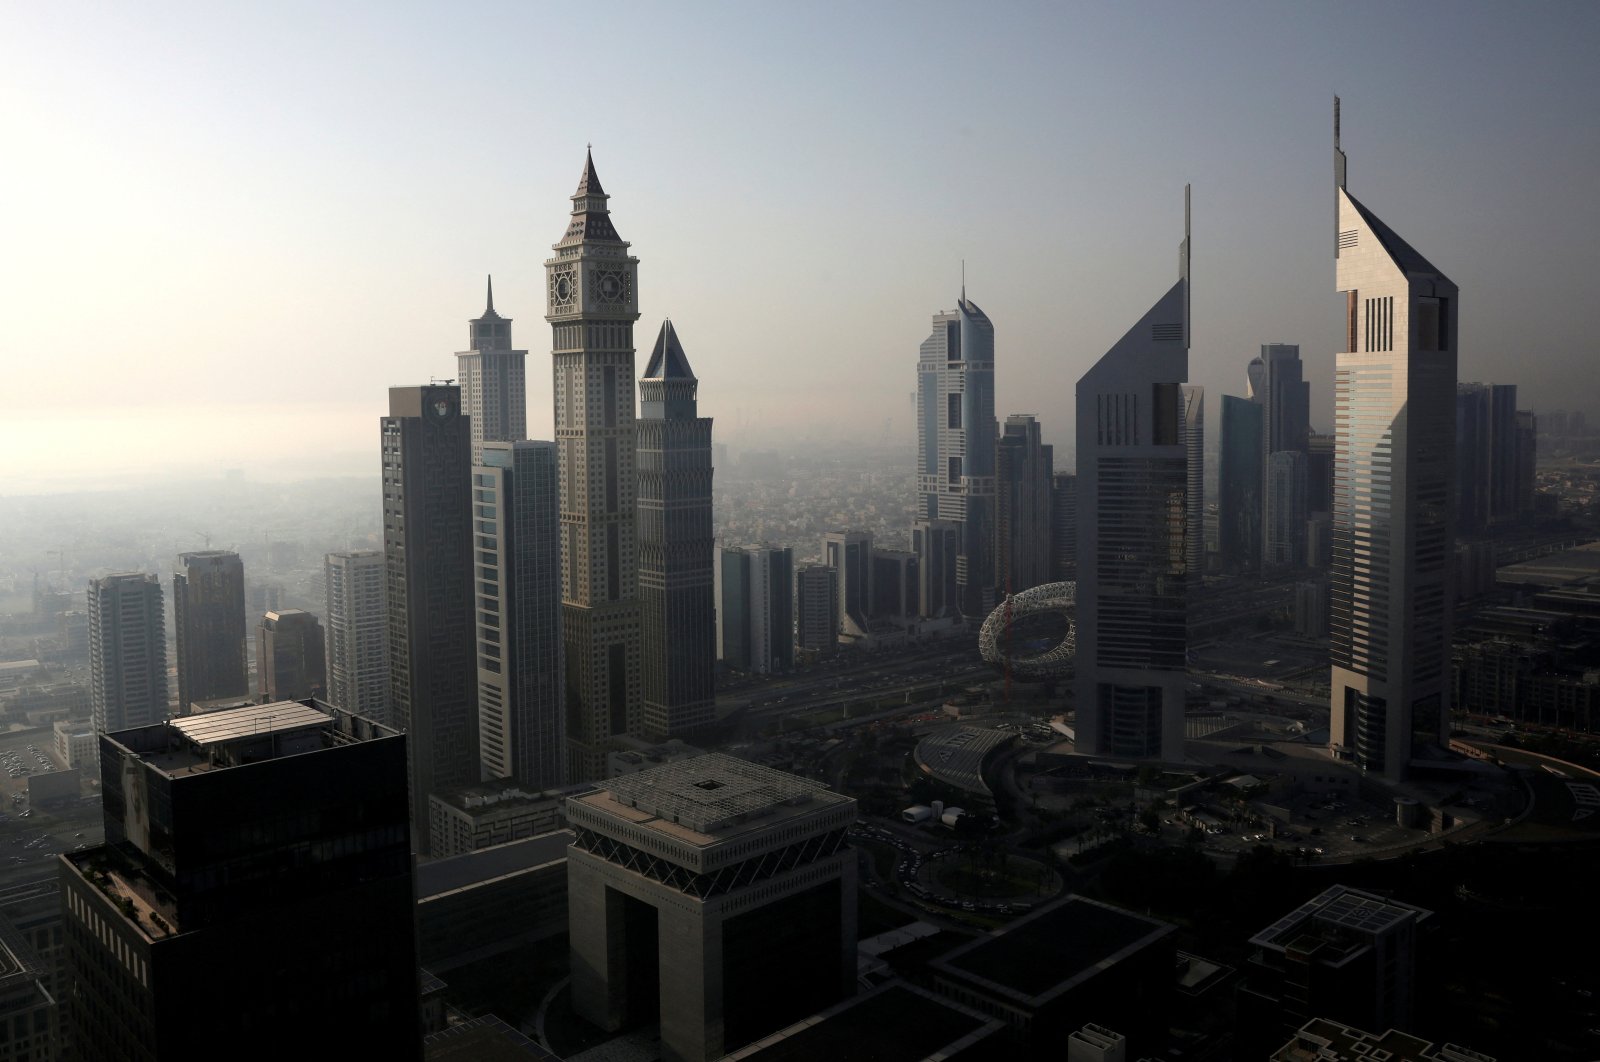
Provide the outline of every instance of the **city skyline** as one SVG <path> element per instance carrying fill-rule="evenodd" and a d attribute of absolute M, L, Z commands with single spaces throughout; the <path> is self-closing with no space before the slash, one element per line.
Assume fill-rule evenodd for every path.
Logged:
<path fill-rule="evenodd" d="M 266 469 L 240 422 L 280 428 L 272 460 L 372 474 L 362 426 L 384 401 L 371 379 L 445 377 L 461 307 L 476 302 L 485 272 L 499 279 L 498 307 L 510 316 L 535 312 L 548 220 L 531 206 L 569 190 L 571 155 L 591 140 L 612 179 L 631 190 L 629 234 L 651 248 L 656 273 L 639 311 L 693 322 L 705 410 L 731 444 L 794 431 L 851 432 L 911 439 L 897 364 L 933 305 L 951 304 L 965 258 L 971 295 L 997 320 L 1009 370 L 997 383 L 997 410 L 1035 413 L 1062 460 L 1073 434 L 1069 385 L 1139 309 L 1129 292 L 1159 263 L 1157 189 L 1192 180 L 1205 211 L 1206 269 L 1219 283 L 1199 291 L 1194 313 L 1207 341 L 1195 382 L 1218 395 L 1239 390 L 1230 360 L 1268 340 L 1299 343 L 1314 387 L 1313 427 L 1330 431 L 1332 359 L 1340 328 L 1314 249 L 1324 150 L 1309 119 L 1342 84 L 1365 164 L 1358 178 L 1403 189 L 1394 208 L 1487 302 L 1473 311 L 1463 379 L 1503 379 L 1509 357 L 1541 353 L 1516 382 L 1532 410 L 1596 406 L 1595 386 L 1572 372 L 1589 350 L 1577 316 L 1577 264 L 1600 210 L 1580 184 L 1600 156 L 1588 121 L 1597 88 L 1580 74 L 1600 24 L 1591 8 L 1542 8 L 1539 18 L 1473 5 L 1444 25 L 1409 11 L 1382 17 L 1366 10 L 1196 13 L 1174 8 L 1156 40 L 1132 11 L 1022 12 L 974 29 L 975 69 L 921 92 L 922 76 L 902 58 L 883 63 L 804 17 L 768 13 L 744 29 L 696 23 L 696 38 L 669 16 L 640 9 L 614 35 L 624 75 L 589 108 L 525 108 L 551 94 L 537 63 L 488 87 L 453 86 L 401 119 L 393 105 L 440 83 L 403 77 L 425 46 L 450 56 L 469 40 L 422 13 L 382 20 L 362 64 L 338 74 L 272 67 L 264 50 L 286 30 L 276 15 L 245 10 L 174 33 L 130 13 L 103 15 L 132 39 L 115 45 L 68 13 L 26 12 L 20 36 L 34 45 L 4 78 L 39 77 L 70 43 L 75 65 L 137 75 L 160 64 L 161 80 L 93 75 L 16 119 L 11 142 L 67 162 L 65 179 L 13 172 L 14 200 L 35 205 L 16 237 L 39 254 L 5 267 L 14 307 L 0 331 L 17 350 L 51 347 L 90 362 L 71 407 L 55 402 L 50 359 L 20 359 L 23 389 L 47 397 L 0 430 L 13 461 L 0 493 L 64 489 L 72 481 L 170 464 Z M 769 72 L 729 66 L 746 97 L 683 87 L 674 129 L 643 126 L 620 103 L 681 43 L 692 55 L 758 53 L 782 32 L 795 49 Z M 1214 55 L 1183 93 L 1104 94 L 1108 63 L 1148 50 Z M 800 313 L 820 302 L 844 323 L 850 341 L 819 352 L 800 335 L 774 334 L 752 358 L 743 338 L 774 308 Z M 869 281 L 847 276 L 832 257 L 858 210 L 886 214 L 898 237 Z M 493 134 L 509 163 L 483 175 L 440 174 L 428 141 Z M 712 246 L 749 240 L 779 249 L 764 265 L 712 283 Z M 863 28 L 914 42 L 941 23 L 882 8 L 859 13 Z M 331 17 L 305 59 L 373 33 L 373 20 Z M 802 357 L 816 369 L 778 400 L 762 386 L 771 367 Z M 1021 225 L 1061 249 L 1048 269 L 1015 252 L 1010 241 Z M 279 367 L 239 389 L 213 371 L 224 356 Z M 534 374 L 528 435 L 550 437 L 547 376 Z M 1459 203 L 1519 202 L 1517 226 L 1493 213 L 1462 229 Z M 203 459 L 184 447 L 177 413 L 218 432 Z M 771 115 L 728 138 L 725 119 L 766 105 Z M 1270 98 L 1230 66 L 1280 74 Z M 492 8 L 510 35 L 531 30 L 528 13 Z M 835 402 L 824 392 L 847 367 L 857 387 Z M 926 154 L 959 145 L 945 171 L 929 173 Z M 818 120 L 851 97 L 858 122 Z M 821 55 L 833 75 L 811 84 L 804 61 Z M 243 52 L 202 47 L 216 33 L 238 41 Z M 108 185 L 91 176 L 115 157 L 120 179 Z M 1496 256 L 1469 253 L 1486 233 L 1496 239 Z M 1450 173 L 1444 196 L 1420 174 Z M 716 158 L 719 181 L 701 179 L 706 155 Z M 723 187 L 754 191 L 723 208 Z M 127 440 L 107 462 L 105 432 Z M 1347 65 L 1356 41 L 1366 62 Z"/>

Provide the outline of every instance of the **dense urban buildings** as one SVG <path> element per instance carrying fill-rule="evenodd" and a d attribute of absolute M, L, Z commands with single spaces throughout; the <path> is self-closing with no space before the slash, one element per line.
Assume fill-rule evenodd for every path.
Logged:
<path fill-rule="evenodd" d="M 168 715 L 168 677 L 162 588 L 158 576 L 139 573 L 117 573 L 90 581 L 87 597 L 90 664 L 90 703 L 94 730 L 103 733 L 162 722 Z"/>
<path fill-rule="evenodd" d="M 640 614 L 638 604 L 637 493 L 633 323 L 638 319 L 637 262 L 616 230 L 591 157 L 587 157 L 567 228 L 546 263 L 548 320 L 552 328 L 554 375 L 554 420 L 560 467 L 564 639 L 567 698 L 568 780 L 579 781 L 602 777 L 609 738 L 642 731 Z"/>
<path fill-rule="evenodd" d="M 262 703 L 323 697 L 326 687 L 325 634 L 315 615 L 300 609 L 284 609 L 265 613 L 257 627 L 257 694 Z"/>
<path fill-rule="evenodd" d="M 567 817 L 576 836 L 567 861 L 573 1009 L 606 1031 L 659 1022 L 662 1058 L 705 1062 L 810 1015 L 853 993 L 856 979 L 856 856 L 845 835 L 857 816 L 855 801 L 810 780 L 716 753 L 618 778 L 567 802 Z"/>
<path fill-rule="evenodd" d="M 326 638 L 325 660 L 328 679 L 327 702 L 333 706 L 389 725 L 393 722 L 389 707 L 388 621 L 386 601 L 386 565 L 384 553 L 378 549 L 327 553 L 324 559 Z"/>
<path fill-rule="evenodd" d="M 836 648 L 839 628 L 839 601 L 837 585 L 838 577 L 835 569 L 823 564 L 811 564 L 800 568 L 796 573 L 795 585 L 796 629 L 796 647 L 799 652 L 820 655 L 831 653 Z"/>
<path fill-rule="evenodd" d="M 561 592 L 557 447 L 552 441 L 485 441 L 479 464 L 473 470 L 475 568 L 478 594 L 476 666 L 480 769 L 483 779 L 513 779 L 537 789 L 561 786 L 565 759 Z"/>
<path fill-rule="evenodd" d="M 1051 487 L 1053 472 L 1053 447 L 1042 443 L 1040 424 L 1032 415 L 1013 414 L 1006 418 L 998 442 L 995 471 L 996 537 L 996 571 L 1002 593 L 1017 593 L 1050 580 Z"/>
<path fill-rule="evenodd" d="M 60 856 L 74 1048 L 85 1061 L 212 1056 L 222 1043 L 259 1057 L 300 1057 L 313 1036 L 319 1053 L 421 1059 L 414 899 L 407 825 L 405 739 L 394 732 L 316 702 L 287 702 L 200 714 L 102 737 L 105 845 Z"/>
<path fill-rule="evenodd" d="M 1218 478 L 1218 529 L 1219 559 L 1223 572 L 1230 574 L 1257 570 L 1262 553 L 1261 517 L 1262 513 L 1261 495 L 1265 481 L 1262 435 L 1262 405 L 1248 399 L 1224 394 L 1221 400 L 1221 425 Z"/>
<path fill-rule="evenodd" d="M 979 623 L 992 608 L 995 598 L 995 473 L 996 431 L 994 407 L 994 328 L 988 317 L 966 297 L 964 284 L 956 310 L 933 315 L 931 335 L 921 345 L 918 365 L 917 424 L 919 518 L 956 521 L 961 527 L 961 551 L 956 562 L 960 611 L 972 622 Z M 849 581 L 841 568 L 841 588 Z M 846 618 L 854 618 L 847 600 Z"/>
<path fill-rule="evenodd" d="M 462 406 L 471 426 L 471 460 L 474 465 L 480 464 L 485 441 L 518 441 L 526 438 L 525 364 L 527 350 L 512 350 L 512 321 L 495 313 L 491 277 L 487 283 L 487 306 L 482 316 L 469 322 L 469 349 L 456 354 Z"/>
<path fill-rule="evenodd" d="M 715 720 L 714 674 L 716 657 L 715 546 L 713 538 L 711 420 L 697 415 L 697 382 L 671 321 L 664 322 L 639 387 L 641 408 L 637 427 L 639 587 L 643 661 L 642 696 L 645 734 L 655 739 L 692 733 Z"/>
<path fill-rule="evenodd" d="M 794 664 L 793 550 L 765 543 L 720 550 L 720 609 L 717 621 L 721 629 L 722 662 L 729 668 L 763 674 L 790 670 Z"/>
<path fill-rule="evenodd" d="M 420 851 L 426 851 L 427 797 L 434 791 L 479 780 L 474 607 L 480 597 L 473 592 L 470 432 L 456 385 L 430 385 L 390 388 L 390 414 L 381 420 L 384 528 L 391 720 L 405 734 L 412 773 L 411 806 Z"/>
<path fill-rule="evenodd" d="M 1336 358 L 1336 459 L 1330 592 L 1331 682 L 1331 744 L 1363 769 L 1392 780 L 1404 779 L 1413 759 L 1446 740 L 1450 705 L 1454 448 L 1458 290 L 1451 281 L 1346 190 L 1344 154 L 1339 150 L 1336 102 L 1336 287 L 1347 295 L 1345 348 Z"/>
<path fill-rule="evenodd" d="M 173 595 L 179 716 L 188 714 L 203 702 L 246 699 L 250 696 L 247 668 L 245 593 L 242 561 L 236 552 L 220 550 L 207 550 L 179 554 L 173 580 Z"/>
<path fill-rule="evenodd" d="M 1184 239 L 1180 249 L 1180 277 L 1160 300 L 1078 381 L 1076 434 L 1078 525 L 1076 729 L 1079 752 L 1181 761 L 1185 731 L 1187 538 L 1188 480 L 1182 425 L 1182 385 L 1188 375 L 1189 319 L 1189 221 L 1186 189 Z"/>

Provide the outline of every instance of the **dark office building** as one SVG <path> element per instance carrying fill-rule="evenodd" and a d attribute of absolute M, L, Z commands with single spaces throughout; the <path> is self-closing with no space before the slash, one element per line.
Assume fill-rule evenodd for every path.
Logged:
<path fill-rule="evenodd" d="M 1040 425 L 1032 415 L 1008 415 L 997 442 L 996 471 L 996 575 L 1001 593 L 1017 593 L 1051 580 L 1050 567 L 1051 488 L 1053 471 L 1053 447 L 1042 443 Z"/>
<path fill-rule="evenodd" d="M 1263 429 L 1263 405 L 1246 399 L 1224 394 L 1222 398 L 1218 492 L 1218 531 L 1220 560 L 1223 571 L 1230 573 L 1255 569 L 1262 552 L 1262 510 L 1261 493 L 1264 481 L 1262 433 Z"/>
<path fill-rule="evenodd" d="M 712 419 L 697 416 L 697 381 L 670 320 L 662 327 L 639 387 L 641 408 L 637 424 L 639 591 L 642 622 L 642 696 L 645 732 L 654 738 L 689 734 L 714 722 L 716 639 L 711 443 Z"/>
<path fill-rule="evenodd" d="M 250 693 L 247 670 L 245 597 L 242 560 L 236 553 L 219 549 L 180 554 L 173 582 L 178 698 L 177 715 L 189 714 L 196 702 L 248 698 Z"/>
<path fill-rule="evenodd" d="M 919 614 L 918 597 L 920 591 L 917 554 L 909 551 L 877 548 L 872 552 L 873 586 L 872 615 L 874 619 L 902 622 L 916 620 Z"/>
<path fill-rule="evenodd" d="M 475 673 L 476 637 L 472 565 L 471 439 L 468 418 L 461 413 L 459 388 L 447 384 L 390 388 L 390 415 L 381 419 L 384 526 L 390 672 L 390 706 L 395 726 L 407 734 L 411 768 L 411 820 L 418 825 L 418 850 L 427 852 L 428 794 L 479 780 L 479 747 Z"/>
<path fill-rule="evenodd" d="M 825 533 L 823 542 L 824 562 L 838 573 L 841 621 L 846 632 L 858 635 L 866 633 L 870 626 L 872 602 L 872 536 L 870 532 L 846 530 Z M 960 560 L 958 554 L 956 571 L 960 572 Z"/>
<path fill-rule="evenodd" d="M 1308 444 L 1306 481 L 1307 485 L 1306 507 L 1309 513 L 1331 513 L 1333 496 L 1335 436 L 1329 434 L 1311 433 Z"/>
<path fill-rule="evenodd" d="M 793 550 L 765 544 L 724 548 L 721 552 L 721 608 L 717 619 L 721 630 L 722 659 L 727 667 L 764 674 L 791 670 L 794 663 Z"/>
<path fill-rule="evenodd" d="M 959 615 L 959 591 L 957 571 L 960 548 L 961 525 L 957 521 L 920 519 L 913 522 L 911 531 L 912 551 L 917 556 L 919 585 L 918 594 L 919 615 L 925 620 Z"/>
<path fill-rule="evenodd" d="M 799 569 L 796 575 L 796 643 L 799 651 L 816 654 L 829 654 L 836 648 L 839 623 L 839 608 L 836 571 L 826 565 L 812 564 Z"/>
<path fill-rule="evenodd" d="M 73 1042 L 83 1062 L 239 1056 L 285 1058 L 320 1056 L 420 1059 L 419 996 L 406 790 L 405 740 L 396 731 L 308 700 L 219 711 L 100 737 L 106 844 L 60 857 Z"/>
<path fill-rule="evenodd" d="M 1053 581 L 1070 581 L 1076 578 L 1077 498 L 1077 482 L 1075 473 L 1057 472 L 1052 475 L 1051 496 L 1051 568 Z"/>
<path fill-rule="evenodd" d="M 325 696 L 326 691 L 325 634 L 315 615 L 298 608 L 266 612 L 258 625 L 257 680 L 258 694 L 263 703 Z"/>

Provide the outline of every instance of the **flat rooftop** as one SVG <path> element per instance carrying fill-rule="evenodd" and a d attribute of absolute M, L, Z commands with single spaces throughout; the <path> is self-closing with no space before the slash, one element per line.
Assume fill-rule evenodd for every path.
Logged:
<path fill-rule="evenodd" d="M 623 817 L 641 820 L 652 818 L 683 827 L 714 841 L 719 832 L 792 809 L 837 805 L 849 802 L 849 798 L 834 793 L 821 783 L 722 754 L 711 753 L 605 781 L 602 790 L 576 799 L 599 810 L 609 803 L 637 812 Z"/>
<path fill-rule="evenodd" d="M 1431 917 L 1431 912 L 1415 906 L 1336 884 L 1284 916 L 1250 939 L 1250 943 L 1258 947 L 1283 948 L 1293 943 L 1310 929 L 1326 927 L 1356 935 L 1369 937 L 1381 934 L 1411 918 L 1420 923 Z"/>
<path fill-rule="evenodd" d="M 833 1062 L 919 1062 L 927 1058 L 952 1059 L 1003 1030 L 1002 1024 L 904 982 L 892 981 L 875 991 L 861 995 L 729 1054 L 724 1062 L 749 1059 L 761 1062 L 809 1062 L 821 1058 Z"/>
<path fill-rule="evenodd" d="M 489 847 L 454 857 L 422 863 L 416 867 L 416 890 L 419 901 L 515 874 L 564 859 L 575 835 L 569 829 L 553 832 Z"/>
<path fill-rule="evenodd" d="M 1387 1062 L 1496 1062 L 1492 1057 L 1451 1044 L 1436 1047 L 1430 1042 L 1394 1029 L 1377 1035 L 1325 1019 L 1311 1019 L 1296 1033 L 1294 1039 L 1270 1056 L 1273 1062 L 1359 1062 L 1378 1057 Z"/>
<path fill-rule="evenodd" d="M 251 738 L 328 725 L 333 720 L 325 712 L 296 701 L 282 701 L 171 719 L 168 725 L 177 730 L 197 746 L 202 748 L 246 738 Z"/>
<path fill-rule="evenodd" d="M 177 777 L 304 753 L 377 738 L 396 736 L 396 732 L 364 718 L 318 702 L 281 701 L 175 718 L 159 724 L 114 733 L 106 736 L 166 776 Z"/>
<path fill-rule="evenodd" d="M 983 981 L 1015 997 L 1035 1003 L 1088 978 L 1174 932 L 1172 925 L 1074 894 L 1046 906 L 1000 930 L 962 946 L 934 961 L 933 967 L 966 979 Z"/>

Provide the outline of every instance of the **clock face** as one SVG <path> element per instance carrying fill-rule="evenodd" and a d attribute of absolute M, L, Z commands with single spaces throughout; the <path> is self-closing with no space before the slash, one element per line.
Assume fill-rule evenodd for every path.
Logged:
<path fill-rule="evenodd" d="M 594 288 L 599 302 L 611 304 L 626 302 L 630 294 L 630 286 L 627 274 L 620 270 L 595 270 L 593 277 Z"/>
<path fill-rule="evenodd" d="M 552 273 L 550 283 L 550 297 L 552 306 L 562 307 L 571 305 L 575 301 L 576 295 L 576 275 L 574 269 L 568 268 Z"/>

